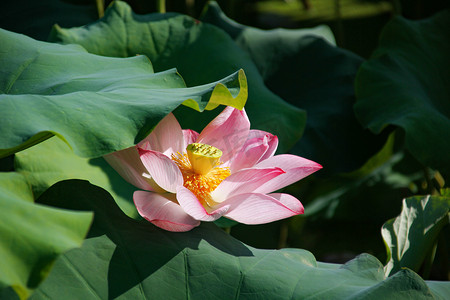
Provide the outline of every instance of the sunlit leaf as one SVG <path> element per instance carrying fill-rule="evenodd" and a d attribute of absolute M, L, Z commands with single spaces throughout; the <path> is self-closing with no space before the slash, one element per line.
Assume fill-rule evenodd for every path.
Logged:
<path fill-rule="evenodd" d="M 450 169 L 450 69 L 450 10 L 445 10 L 431 18 L 419 21 L 409 21 L 401 17 L 396 18 L 386 25 L 383 32 L 378 46 L 370 60 L 362 65 L 356 81 L 356 92 L 358 100 L 355 106 L 355 111 L 362 124 L 377 134 L 381 132 L 390 125 L 398 126 L 405 131 L 405 144 L 409 151 L 423 164 L 439 170 L 448 176 Z"/>
<path fill-rule="evenodd" d="M 141 55 L 130 58 L 111 58 L 89 54 L 79 46 L 69 46 L 40 42 L 22 35 L 0 30 L 0 115 L 0 157 L 22 150 L 55 135 L 66 141 L 73 149 L 76 154 L 87 157 L 98 157 L 104 154 L 132 146 L 147 135 L 160 120 L 181 104 L 200 111 L 213 108 L 221 104 L 232 105 L 240 109 L 244 106 L 247 96 L 247 83 L 242 70 L 216 82 L 186 89 L 183 80 L 174 69 L 154 74 L 152 64 L 145 56 Z"/>
<path fill-rule="evenodd" d="M 1 173 L 0 175 L 0 292 L 1 299 L 10 299 L 15 293 L 22 299 L 26 299 L 30 292 L 34 289 L 46 278 L 52 267 L 54 262 L 59 255 L 73 248 L 80 247 L 89 229 L 93 216 L 90 212 L 75 212 L 34 204 L 32 192 L 23 176 L 16 173 Z"/>
<path fill-rule="evenodd" d="M 105 17 L 94 23 L 79 28 L 63 29 L 55 26 L 51 36 L 52 41 L 68 44 L 73 43 L 80 44 L 91 53 L 107 56 L 118 57 L 132 57 L 138 54 L 147 55 L 157 72 L 176 67 L 188 86 L 194 86 L 208 83 L 222 78 L 227 75 L 240 69 L 244 69 L 248 80 L 248 101 L 246 105 L 246 110 L 252 123 L 253 128 L 268 131 L 279 136 L 280 140 L 280 149 L 283 153 L 294 144 L 300 137 L 303 131 L 305 123 L 305 112 L 285 102 L 266 87 L 256 67 L 246 54 L 239 49 L 228 35 L 216 27 L 199 21 L 187 16 L 173 13 L 140 15 L 134 14 L 126 3 L 115 0 L 105 13 Z M 218 110 L 209 114 L 193 112 L 181 107 L 176 114 L 182 126 L 196 130 L 201 130 Z"/>
<path fill-rule="evenodd" d="M 32 189 L 34 196 L 38 197 L 48 188 L 59 181 L 67 179 L 84 179 L 107 190 L 113 197 L 120 208 L 129 216 L 134 218 L 138 216 L 136 209 L 133 203 L 133 192 L 138 189 L 127 182 L 101 157 L 92 159 L 80 157 L 73 153 L 69 146 L 56 137 L 52 138 L 30 148 L 15 154 L 15 167 L 16 171 L 24 175 Z"/>
<path fill-rule="evenodd" d="M 450 198 L 446 197 L 428 196 L 423 197 L 417 196 L 405 199 L 404 198 L 402 212 L 398 217 L 390 220 L 383 225 L 382 232 L 387 251 L 388 261 L 385 269 L 386 275 L 391 275 L 406 267 L 418 272 L 426 256 L 437 241 L 437 238 L 442 229 L 449 221 Z"/>
<path fill-rule="evenodd" d="M 404 270 L 385 280 L 382 264 L 371 255 L 364 254 L 343 265 L 318 263 L 310 252 L 301 249 L 259 250 L 248 246 L 231 237 L 211 223 L 204 224 L 186 233 L 174 233 L 161 230 L 146 221 L 137 221 L 124 216 L 107 192 L 84 181 L 72 180 L 58 183 L 41 196 L 40 201 L 50 205 L 56 205 L 71 209 L 95 211 L 95 220 L 89 235 L 82 248 L 71 251 L 58 260 L 48 279 L 33 296 L 32 299 L 62 298 L 67 299 L 111 298 L 134 299 L 158 298 L 171 299 L 256 299 L 317 298 L 340 299 L 386 298 L 407 299 L 426 299 L 431 296 L 439 298 L 418 275 L 409 270 Z M 448 283 L 438 286 L 439 291 L 448 291 L 450 287 Z"/>

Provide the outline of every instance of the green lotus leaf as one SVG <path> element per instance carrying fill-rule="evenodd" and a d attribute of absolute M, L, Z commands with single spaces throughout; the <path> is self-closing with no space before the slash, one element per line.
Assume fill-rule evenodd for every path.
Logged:
<path fill-rule="evenodd" d="M 383 225 L 382 234 L 386 245 L 388 261 L 385 269 L 386 275 L 391 275 L 406 267 L 418 272 L 425 258 L 432 250 L 442 229 L 449 221 L 450 197 L 426 196 L 417 196 L 415 197 L 407 198 L 403 200 L 403 206 L 401 214 L 396 218 L 389 220 Z"/>
<path fill-rule="evenodd" d="M 239 69 L 244 68 L 248 81 L 249 92 L 246 110 L 252 123 L 252 128 L 268 131 L 279 136 L 280 143 L 280 151 L 285 152 L 299 139 L 303 131 L 305 122 L 305 112 L 285 102 L 266 87 L 256 67 L 246 54 L 239 49 L 228 35 L 216 27 L 199 21 L 187 16 L 173 13 L 140 15 L 135 14 L 125 2 L 115 1 L 107 9 L 103 18 L 96 22 L 79 28 L 63 29 L 57 26 L 53 29 L 50 40 L 66 44 L 75 43 L 81 45 L 89 52 L 100 55 L 114 57 L 132 57 L 138 54 L 146 55 L 152 63 L 156 71 L 163 71 L 175 67 L 183 77 L 188 87 L 209 83 L 212 80 L 218 80 Z M 181 108 L 175 113 L 183 127 L 200 131 L 219 111 L 208 114 L 203 113 L 199 114 L 185 108 Z"/>
<path fill-rule="evenodd" d="M 359 168 L 382 147 L 387 137 L 383 136 L 378 137 L 362 127 L 354 116 L 353 107 L 355 102 L 354 87 L 354 79 L 358 69 L 363 60 L 355 54 L 335 46 L 334 36 L 328 26 L 320 26 L 309 29 L 281 29 L 263 30 L 239 24 L 228 18 L 215 2 L 210 2 L 202 19 L 223 29 L 233 38 L 237 45 L 249 55 L 256 65 L 268 88 L 273 92 L 296 107 L 306 110 L 307 120 L 304 134 L 289 152 L 314 160 L 322 164 L 324 168 L 319 175 L 332 174 L 353 171 Z"/>
<path fill-rule="evenodd" d="M 450 172 L 450 72 L 450 10 L 445 10 L 428 19 L 417 21 L 410 21 L 400 17 L 395 18 L 387 24 L 382 33 L 379 45 L 370 59 L 362 65 L 356 80 L 356 92 L 358 100 L 355 106 L 355 112 L 361 123 L 375 133 L 380 133 L 387 127 L 391 125 L 400 127 L 405 133 L 405 145 L 415 158 L 424 165 L 437 169 L 448 176 Z"/>
<path fill-rule="evenodd" d="M 112 58 L 89 54 L 80 46 L 55 44 L 36 41 L 25 36 L 1 30 L 0 35 L 0 115 L 0 157 L 9 155 L 38 143 L 54 135 L 66 141 L 77 155 L 88 157 L 98 157 L 105 154 L 132 146 L 147 135 L 158 122 L 181 104 L 197 110 L 212 109 L 220 104 L 231 105 L 242 110 L 247 98 L 247 85 L 245 75 L 242 70 L 216 82 L 190 88 L 186 88 L 183 80 L 174 69 L 154 74 L 152 63 L 143 55 L 126 58 Z"/>
<path fill-rule="evenodd" d="M 36 204 L 35 205 L 32 192 L 23 176 L 12 172 L 5 173 L 1 172 L 0 177 L 0 292 L 0 298 L 7 299 L 16 295 L 21 299 L 26 299 L 30 294 L 47 276 L 51 269 L 56 258 L 63 253 L 73 248 L 80 247 L 89 229 L 94 215 L 89 212 L 74 212 Z"/>
<path fill-rule="evenodd" d="M 222 29 L 229 34 L 238 45 L 251 53 L 252 60 L 256 62 L 257 67 L 264 76 L 268 72 L 272 72 L 274 61 L 278 58 L 274 57 L 268 60 L 266 59 L 271 57 L 270 53 L 276 48 L 274 41 L 276 39 L 284 45 L 290 45 L 295 48 L 295 41 L 307 36 L 316 36 L 321 38 L 333 45 L 337 44 L 333 33 L 329 27 L 325 25 L 320 25 L 312 28 L 290 29 L 279 28 L 270 30 L 263 30 L 241 24 L 227 17 L 216 1 L 209 1 L 206 6 L 201 16 L 201 20 L 214 25 Z M 265 53 L 256 49 L 257 44 L 262 45 L 263 42 L 270 49 L 269 53 Z"/>
<path fill-rule="evenodd" d="M 115 204 L 110 195 L 102 189 L 80 180 L 71 180 L 58 183 L 42 194 L 39 201 L 48 205 L 55 205 L 70 209 L 95 211 L 95 220 L 87 239 L 81 249 L 72 250 L 57 261 L 48 279 L 40 286 L 31 299 L 111 299 L 115 298 L 128 299 L 215 299 L 283 299 L 290 298 L 355 299 L 380 298 L 413 299 L 445 299 L 439 295 L 450 290 L 449 283 L 428 286 L 416 273 L 406 269 L 386 279 L 380 262 L 371 255 L 363 254 L 343 265 L 328 264 L 317 262 L 311 253 L 302 249 L 261 250 L 250 247 L 233 238 L 211 223 L 204 224 L 186 233 L 174 233 L 161 230 L 144 220 L 138 221 L 126 217 Z"/>
<path fill-rule="evenodd" d="M 16 171 L 24 175 L 36 198 L 51 186 L 59 181 L 69 179 L 83 179 L 103 188 L 108 191 L 125 214 L 133 218 L 137 218 L 138 214 L 132 200 L 133 198 L 133 193 L 137 188 L 125 181 L 102 157 L 96 158 L 84 158 L 75 154 L 68 145 L 58 138 L 52 137 L 46 141 L 20 152 L 16 153 L 14 166 Z"/>

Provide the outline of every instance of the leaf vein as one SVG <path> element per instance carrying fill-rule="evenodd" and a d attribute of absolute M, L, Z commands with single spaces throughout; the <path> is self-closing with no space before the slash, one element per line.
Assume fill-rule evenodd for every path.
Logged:
<path fill-rule="evenodd" d="M 74 274 L 80 281 L 82 283 L 86 286 L 88 291 L 89 291 L 95 296 L 99 299 L 103 299 L 100 296 L 91 284 L 83 277 L 81 273 L 71 261 L 64 255 L 62 256 L 62 260 L 66 262 L 66 264 L 70 270 L 71 269 L 74 273 Z"/>
<path fill-rule="evenodd" d="M 36 58 L 40 55 L 36 55 L 31 59 L 26 60 L 23 64 L 21 64 L 17 70 L 17 72 L 16 74 L 12 74 L 11 77 L 13 77 L 10 82 L 6 88 L 4 92 L 5 94 L 9 94 L 9 93 L 17 81 L 28 67 L 34 62 L 38 59 Z"/>

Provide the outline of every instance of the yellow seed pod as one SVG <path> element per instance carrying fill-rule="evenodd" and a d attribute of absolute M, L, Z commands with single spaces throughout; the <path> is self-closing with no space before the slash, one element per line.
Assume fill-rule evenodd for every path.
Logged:
<path fill-rule="evenodd" d="M 209 145 L 205 144 L 198 143 L 194 143 L 188 145 L 186 149 L 189 160 L 195 173 L 203 175 L 207 174 L 218 164 L 219 160 L 222 155 L 222 151 L 219 149 Z"/>

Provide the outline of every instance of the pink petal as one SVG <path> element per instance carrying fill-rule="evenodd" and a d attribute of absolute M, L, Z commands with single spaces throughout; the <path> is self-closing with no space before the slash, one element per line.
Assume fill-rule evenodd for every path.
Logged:
<path fill-rule="evenodd" d="M 278 146 L 278 137 L 269 133 L 262 131 L 260 132 L 263 133 L 264 133 L 267 138 L 268 141 L 267 142 L 269 146 L 269 148 L 266 152 L 261 158 L 260 161 L 267 159 L 273 156 L 274 156 Z"/>
<path fill-rule="evenodd" d="M 304 209 L 299 200 L 292 196 L 287 194 L 272 194 L 268 195 L 262 194 L 246 193 L 248 194 L 240 194 L 226 200 L 223 204 L 231 206 L 225 215 L 226 217 L 245 224 L 262 224 L 271 222 L 286 218 L 303 213 Z"/>
<path fill-rule="evenodd" d="M 239 170 L 245 168 L 249 168 L 254 166 L 266 152 L 269 148 L 266 138 L 262 141 L 256 139 L 252 139 L 247 141 L 241 149 L 241 151 L 234 156 L 231 162 L 230 167 L 230 171 L 234 173 Z"/>
<path fill-rule="evenodd" d="M 267 182 L 278 176 L 284 175 L 284 171 L 279 168 L 270 168 L 258 169 L 252 168 L 254 169 L 245 169 L 233 174 L 232 174 L 219 184 L 219 185 L 211 194 L 214 201 L 219 203 L 224 201 L 228 198 L 232 197 L 235 195 L 245 193 L 250 193 L 254 191 Z"/>
<path fill-rule="evenodd" d="M 180 125 L 173 114 L 169 113 L 164 119 L 162 119 L 148 136 L 138 144 L 138 148 L 139 147 L 146 150 L 150 150 L 157 151 L 163 153 L 169 157 L 174 153 L 179 152 L 181 153 L 185 150 L 186 146 L 184 142 L 184 135 Z"/>
<path fill-rule="evenodd" d="M 219 115 L 206 126 L 200 134 L 197 140 L 198 143 L 208 144 L 220 149 L 223 153 L 221 161 L 225 163 L 227 162 L 239 151 L 246 140 L 249 132 L 250 124 L 249 120 L 244 110 L 241 111 L 232 107 L 226 107 Z"/>
<path fill-rule="evenodd" d="M 200 224 L 198 220 L 193 219 L 192 217 L 185 213 L 183 209 L 179 205 L 160 194 L 143 191 L 136 191 L 133 196 L 135 205 L 138 211 L 141 216 L 155 225 L 161 228 L 169 231 L 180 232 L 188 231 Z"/>
<path fill-rule="evenodd" d="M 275 191 L 291 184 L 313 173 L 322 168 L 323 167 L 319 164 L 310 160 L 297 156 L 288 154 L 284 154 L 271 157 L 258 163 L 254 168 L 259 168 L 278 167 L 285 171 L 286 173 L 276 177 L 262 186 L 258 188 L 253 192 L 257 193 L 269 193 Z"/>
<path fill-rule="evenodd" d="M 234 156 L 232 161 L 230 167 L 231 172 L 235 172 L 241 169 L 253 167 L 257 163 L 262 160 L 266 159 L 273 156 L 275 152 L 278 145 L 278 138 L 275 136 L 267 132 L 256 130 L 250 130 L 248 137 L 246 141 L 240 151 Z"/>
<path fill-rule="evenodd" d="M 155 151 L 149 151 L 138 148 L 141 161 L 150 174 L 150 175 L 159 187 L 167 191 L 175 194 L 177 186 L 183 185 L 183 177 L 181 172 L 177 165 L 169 158 L 163 154 L 159 152 Z"/>
<path fill-rule="evenodd" d="M 229 207 L 226 205 L 222 206 L 218 209 L 209 211 L 209 213 L 203 206 L 192 192 L 183 186 L 179 186 L 177 189 L 177 195 L 176 195 L 178 202 L 185 212 L 197 220 L 206 221 L 214 221 L 220 218 L 224 214 L 226 213 Z"/>
<path fill-rule="evenodd" d="M 148 179 L 143 176 L 143 174 L 148 174 L 148 172 L 140 160 L 138 151 L 136 147 L 131 147 L 126 149 L 108 154 L 104 156 L 104 159 L 128 182 L 141 189 L 153 191 L 155 187 L 152 187 Z M 150 175 L 146 176 L 150 178 Z"/>
<path fill-rule="evenodd" d="M 183 132 L 185 144 L 186 146 L 192 143 L 194 143 L 196 142 L 199 135 L 200 134 L 195 131 L 190 129 L 184 129 Z"/>

